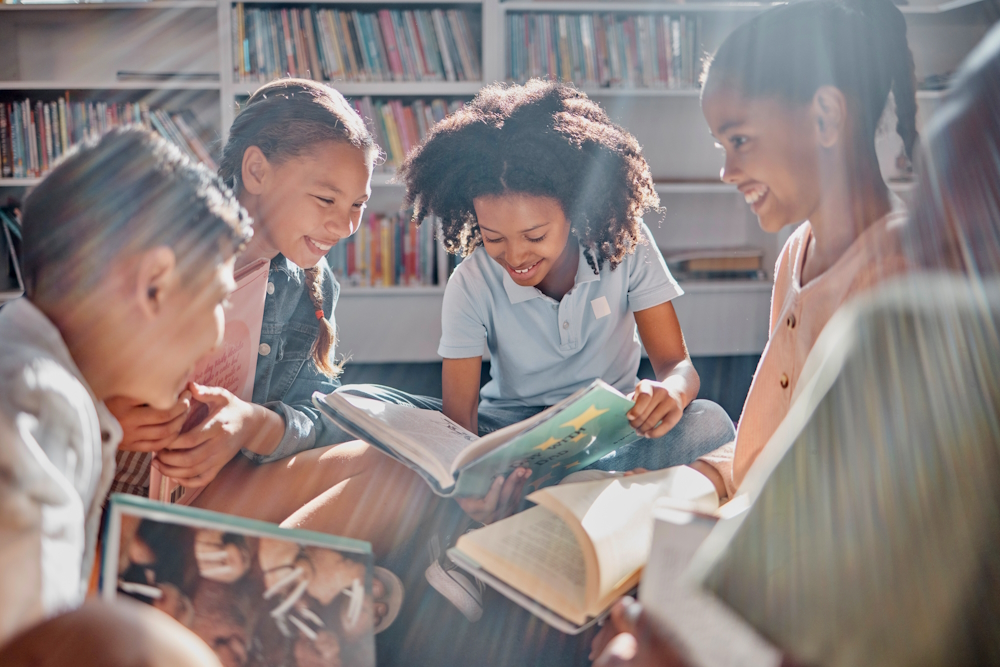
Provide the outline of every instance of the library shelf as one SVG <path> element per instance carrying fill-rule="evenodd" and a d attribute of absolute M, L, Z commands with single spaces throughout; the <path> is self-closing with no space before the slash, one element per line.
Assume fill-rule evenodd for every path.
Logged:
<path fill-rule="evenodd" d="M 322 8 L 345 5 L 349 6 L 374 5 L 381 7 L 391 7 L 411 5 L 418 5 L 422 8 L 430 6 L 479 6 L 483 4 L 482 0 L 344 0 L 339 2 L 327 0 L 316 1 L 315 0 L 238 0 L 245 5 L 261 4 L 276 5 L 294 5 L 298 4 L 311 5 L 318 5 Z"/>
<path fill-rule="evenodd" d="M 0 178 L 0 187 L 9 187 L 13 188 L 28 187 L 32 187 L 38 184 L 41 180 L 41 178 Z"/>
<path fill-rule="evenodd" d="M 392 297 L 399 296 L 442 297 L 444 293 L 444 287 L 435 285 L 427 286 L 385 286 L 381 287 L 375 286 L 370 287 L 358 286 L 341 286 L 340 297 L 360 296 L 365 297 Z"/>
<path fill-rule="evenodd" d="M 655 188 L 658 193 L 663 194 L 739 194 L 735 186 L 719 181 L 663 181 L 655 183 Z"/>
<path fill-rule="evenodd" d="M 128 2 L 84 2 L 8 4 L 0 4 L 0 12 L 55 11 L 75 11 L 84 10 L 103 11 L 126 10 L 159 10 L 216 9 L 218 4 L 213 0 L 150 0 L 152 1 Z"/>
<path fill-rule="evenodd" d="M 48 90 L 66 90 L 77 91 L 92 90 L 96 91 L 111 90 L 213 90 L 218 91 L 222 87 L 218 81 L 183 80 L 139 80 L 117 81 L 92 81 L 56 80 L 52 81 L 36 80 L 9 80 L 0 82 L 0 91 Z"/>
<path fill-rule="evenodd" d="M 677 282 L 688 295 L 710 294 L 732 294 L 765 293 L 770 294 L 773 286 L 771 280 L 692 280 Z"/>
<path fill-rule="evenodd" d="M 483 82 L 457 82 L 435 81 L 399 82 L 338 82 L 323 82 L 333 87 L 347 97 L 356 96 L 389 97 L 450 97 L 474 96 L 483 86 Z M 265 83 L 236 83 L 230 84 L 234 95 L 250 95 Z"/>
<path fill-rule="evenodd" d="M 536 2 L 528 0 L 512 0 L 500 3 L 501 8 L 508 12 L 543 12 L 572 13 L 589 12 L 623 14 L 636 13 L 640 14 L 659 13 L 721 13 L 760 12 L 784 3 L 756 2 L 701 2 L 679 3 L 657 2 L 617 2 L 610 6 L 605 2 L 586 0 L 578 2 Z M 951 0 L 940 4 L 920 5 L 905 5 L 898 7 L 903 14 L 920 15 L 930 15 L 941 14 L 968 7 L 986 4 L 988 0 Z"/>

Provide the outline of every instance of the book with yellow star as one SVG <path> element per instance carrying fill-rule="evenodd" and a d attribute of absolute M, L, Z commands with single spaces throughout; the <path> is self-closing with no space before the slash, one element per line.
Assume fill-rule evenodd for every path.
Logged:
<path fill-rule="evenodd" d="M 536 490 L 557 482 L 568 474 L 584 468 L 609 453 L 639 438 L 625 416 L 634 403 L 608 384 L 599 379 L 559 403 L 528 419 L 479 438 L 439 412 L 386 403 L 346 393 L 314 394 L 313 401 L 319 410 L 349 433 L 379 448 L 419 473 L 435 492 L 443 496 L 480 497 L 486 494 L 494 478 L 507 474 L 519 467 L 532 469 L 527 491 Z"/>

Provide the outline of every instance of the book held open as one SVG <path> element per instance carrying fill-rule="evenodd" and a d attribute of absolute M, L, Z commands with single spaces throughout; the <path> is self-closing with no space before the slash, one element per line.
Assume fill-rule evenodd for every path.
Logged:
<path fill-rule="evenodd" d="M 600 480 L 558 485 L 532 493 L 527 497 L 538 506 L 461 536 L 447 555 L 458 565 L 563 632 L 576 635 L 601 618 L 618 598 L 636 586 L 649 556 L 653 532 L 653 507 L 658 498 L 667 497 L 679 508 L 709 514 L 717 508 L 717 498 L 711 481 L 690 468 L 680 466 L 657 471 Z"/>
<path fill-rule="evenodd" d="M 420 474 L 437 494 L 445 496 L 484 496 L 496 475 L 505 475 L 522 466 L 533 470 L 527 488 L 539 489 L 591 464 L 614 450 L 639 438 L 625 416 L 634 403 L 605 382 L 596 379 L 592 384 L 532 417 L 479 438 L 438 411 L 385 403 L 339 391 L 326 395 L 316 392 L 312 400 L 319 410 L 349 433 L 381 449 Z"/>

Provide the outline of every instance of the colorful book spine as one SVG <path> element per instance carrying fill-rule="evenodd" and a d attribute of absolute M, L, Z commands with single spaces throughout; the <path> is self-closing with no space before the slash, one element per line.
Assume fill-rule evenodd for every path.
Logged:
<path fill-rule="evenodd" d="M 603 13 L 591 14 L 510 13 L 507 17 L 507 71 L 509 80 L 520 82 L 536 77 L 571 81 L 580 87 L 664 88 L 677 89 L 696 88 L 701 70 L 702 44 L 701 17 L 673 16 L 666 14 L 646 14 L 634 15 Z"/>
<path fill-rule="evenodd" d="M 342 285 L 357 287 L 426 286 L 437 284 L 437 257 L 435 235 L 435 222 L 429 219 L 419 226 L 412 221 L 408 213 L 398 213 L 393 215 L 372 214 L 355 235 L 335 245 L 327 255 L 329 265 Z"/>
<path fill-rule="evenodd" d="M 235 3 L 232 8 L 234 81 L 238 83 L 262 83 L 283 75 L 296 76 L 328 81 L 481 81 L 481 12 L 467 9 L 382 9 L 375 12 L 321 8 L 314 6 L 303 8 L 244 7 L 244 3 Z"/>
<path fill-rule="evenodd" d="M 424 140 L 435 124 L 462 107 L 463 102 L 458 100 L 433 99 L 429 100 L 374 100 L 368 96 L 352 100 L 352 104 L 357 112 L 368 121 L 375 135 L 376 141 L 386 154 L 384 169 L 391 171 L 399 167 L 409 152 Z"/>
<path fill-rule="evenodd" d="M 51 101 L 25 99 L 0 105 L 0 175 L 6 178 L 36 178 L 46 174 L 70 148 L 80 142 L 124 124 L 140 124 L 157 132 L 180 147 L 193 160 L 200 160 L 214 171 L 217 166 L 199 131 L 200 127 L 190 111 L 168 113 L 162 110 L 151 110 L 142 102 L 109 103 L 97 101 L 70 102 L 67 95 Z"/>

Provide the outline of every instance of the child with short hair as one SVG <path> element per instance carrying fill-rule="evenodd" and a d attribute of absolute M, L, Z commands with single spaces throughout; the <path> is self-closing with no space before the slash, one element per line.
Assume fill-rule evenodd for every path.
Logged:
<path fill-rule="evenodd" d="M 233 288 L 234 253 L 251 237 L 246 213 L 222 183 L 204 167 L 192 164 L 172 144 L 139 128 L 116 129 L 70 153 L 29 195 L 24 206 L 23 263 L 26 296 L 0 309 L 0 530 L 0 645 L 0 664 L 36 664 L 40 654 L 84 664 L 218 664 L 206 645 L 159 612 L 96 604 L 80 609 L 94 563 L 101 510 L 115 471 L 114 456 L 123 431 L 103 403 L 108 397 L 127 393 L 158 409 L 174 405 L 196 360 L 217 345 L 223 335 L 223 303 Z"/>
<path fill-rule="evenodd" d="M 441 219 L 445 248 L 464 257 L 447 284 L 442 314 L 443 408 L 445 414 L 474 432 L 485 433 L 532 416 L 599 378 L 635 399 L 628 416 L 638 435 L 653 441 L 629 445 L 595 464 L 602 469 L 659 468 L 687 463 L 733 439 L 732 422 L 720 407 L 708 401 L 695 401 L 700 385 L 670 300 L 682 294 L 640 216 L 660 204 L 639 143 L 584 94 L 568 85 L 532 80 L 524 85 L 488 86 L 460 110 L 434 127 L 426 141 L 409 156 L 399 172 L 418 222 L 435 215 Z M 527 480 L 527 470 L 519 469 L 504 482 L 498 479 L 484 500 L 465 500 L 463 506 L 475 518 L 496 518 L 498 501 L 520 501 L 516 488 Z M 657 380 L 637 380 L 642 345 L 649 355 Z M 484 344 L 490 351 L 491 379 L 480 392 L 480 373 Z"/>
<path fill-rule="evenodd" d="M 890 0 L 813 0 L 770 9 L 740 26 L 723 42 L 706 70 L 701 105 L 711 131 L 727 154 L 722 179 L 740 189 L 766 232 L 803 222 L 785 243 L 775 266 L 769 341 L 761 357 L 742 414 L 735 443 L 694 465 L 714 482 L 721 499 L 731 496 L 789 409 L 806 357 L 829 318 L 847 299 L 906 269 L 901 239 L 906 217 L 905 207 L 884 183 L 875 151 L 875 135 L 891 91 L 895 102 L 897 129 L 909 157 L 916 139 L 913 59 L 907 44 L 905 18 Z"/>

